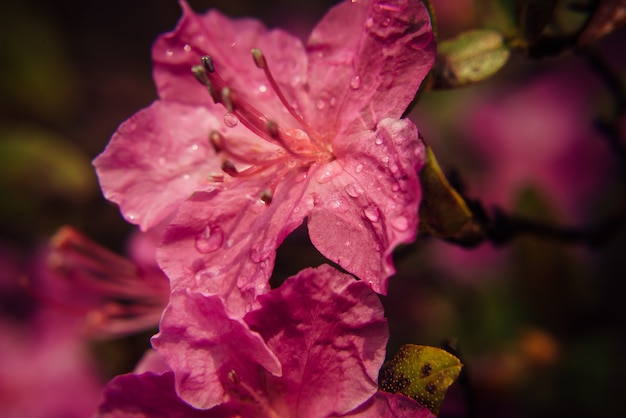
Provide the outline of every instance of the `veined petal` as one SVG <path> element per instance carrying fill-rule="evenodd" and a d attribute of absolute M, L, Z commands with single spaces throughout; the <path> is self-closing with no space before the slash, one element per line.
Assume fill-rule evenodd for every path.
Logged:
<path fill-rule="evenodd" d="M 309 80 L 312 103 L 336 101 L 337 106 L 313 107 L 309 116 L 314 122 L 316 128 L 337 127 L 337 132 L 350 132 L 366 129 L 373 129 L 380 120 L 386 117 L 399 118 L 415 95 L 416 91 L 434 63 L 436 45 L 427 10 L 421 1 L 409 0 L 359 0 L 350 2 L 343 2 L 331 9 L 311 33 L 307 45 L 309 61 Z"/>
<path fill-rule="evenodd" d="M 243 321 L 229 318 L 219 297 L 197 293 L 182 289 L 173 292 L 160 324 L 160 332 L 152 338 L 153 347 L 160 353 L 175 372 L 177 393 L 185 401 L 196 408 L 207 409 L 224 402 L 227 391 L 224 385 L 229 381 L 228 376 L 232 370 L 240 374 L 253 373 L 261 366 L 274 375 L 282 374 L 280 362 L 257 333 L 250 330 Z"/>
<path fill-rule="evenodd" d="M 282 377 L 268 376 L 259 391 L 263 391 L 278 416 L 321 417 L 341 415 L 355 408 L 376 393 L 378 371 L 384 360 L 384 353 L 388 338 L 388 331 L 382 304 L 374 292 L 364 282 L 359 282 L 327 265 L 313 269 L 309 268 L 290 278 L 278 288 L 259 298 L 261 307 L 244 318 L 251 328 L 259 332 L 283 364 L 283 373 Z"/>
<path fill-rule="evenodd" d="M 198 193 L 181 205 L 179 212 L 166 231 L 158 256 L 160 265 L 170 278 L 172 288 L 189 288 L 207 293 L 219 295 L 224 299 L 229 315 L 235 318 L 243 315 L 254 306 L 256 296 L 269 290 L 268 280 L 273 269 L 276 249 L 288 234 L 300 225 L 312 206 L 312 201 L 304 196 L 308 181 L 305 172 L 296 170 L 286 174 L 273 193 L 271 204 L 263 202 L 260 197 L 262 190 L 269 188 L 273 177 L 238 182 L 234 186 L 215 193 Z"/>
<path fill-rule="evenodd" d="M 254 48 L 262 50 L 282 91 L 295 101 L 297 96 L 291 90 L 302 89 L 306 79 L 307 58 L 301 40 L 281 30 L 268 31 L 262 23 L 255 19 L 245 18 L 231 19 L 212 9 L 204 15 L 197 15 L 185 1 L 179 1 L 183 10 L 183 15 L 175 30 L 158 38 L 153 48 L 154 77 L 161 100 L 174 101 L 199 106 L 212 106 L 212 102 L 205 89 L 199 88 L 198 83 L 190 71 L 191 67 L 200 63 L 200 58 L 205 55 L 211 56 L 219 73 L 226 83 L 245 99 L 253 102 L 260 111 L 278 122 L 293 122 L 285 111 L 262 70 L 256 67 L 250 51 Z"/>
<path fill-rule="evenodd" d="M 398 244 L 412 242 L 416 235 L 418 205 L 422 195 L 417 175 L 424 162 L 423 146 L 419 140 L 415 126 L 408 120 L 385 119 L 378 126 L 377 131 L 367 136 L 361 134 L 345 140 L 345 148 L 335 151 L 341 155 L 342 168 L 331 181 L 325 183 L 311 182 L 311 192 L 318 197 L 309 217 L 308 224 L 311 241 L 321 253 L 371 285 L 377 293 L 386 293 L 388 277 L 393 274 L 392 251 Z"/>
<path fill-rule="evenodd" d="M 124 217 L 130 222 L 139 225 L 143 231 L 151 228 L 172 214 L 178 206 L 195 191 L 212 189 L 211 185 L 207 178 L 211 172 L 220 171 L 220 164 L 207 139 L 208 133 L 213 129 L 219 129 L 221 123 L 205 108 L 188 106 L 166 101 L 158 101 L 139 112 L 123 123 L 113 137 L 104 152 L 93 161 L 106 198 L 120 205 Z"/>

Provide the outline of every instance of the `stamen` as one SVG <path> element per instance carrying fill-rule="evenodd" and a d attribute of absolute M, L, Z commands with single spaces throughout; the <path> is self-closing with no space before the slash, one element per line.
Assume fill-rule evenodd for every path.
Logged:
<path fill-rule="evenodd" d="M 281 102 L 295 119 L 306 129 L 307 133 L 312 139 L 311 131 L 312 131 L 310 126 L 302 117 L 291 105 L 287 100 L 274 78 L 268 66 L 264 55 L 260 49 L 255 48 L 251 50 L 254 61 L 257 67 L 263 70 L 268 80 Z"/>
<path fill-rule="evenodd" d="M 210 132 L 209 137 L 209 141 L 213 148 L 216 153 L 218 153 L 224 150 L 223 144 L 224 144 L 223 136 L 222 136 L 218 131 L 214 130 Z"/>
<path fill-rule="evenodd" d="M 215 69 L 213 61 L 211 57 L 207 55 L 206 55 L 201 58 L 202 65 L 205 70 L 210 73 L 214 73 Z"/>
<path fill-rule="evenodd" d="M 224 172 L 232 177 L 235 177 L 239 175 L 239 173 L 235 166 L 231 161 L 227 160 L 225 160 L 222 164 L 221 168 Z"/>
<path fill-rule="evenodd" d="M 192 72 L 197 80 L 203 85 L 207 88 L 214 102 L 217 103 L 219 98 L 216 93 L 215 89 L 209 79 L 206 71 L 204 67 L 199 65 L 192 66 Z"/>
<path fill-rule="evenodd" d="M 272 201 L 272 193 L 271 191 L 266 189 L 266 190 L 263 191 L 260 196 L 260 200 L 266 205 L 269 205 Z"/>
<path fill-rule="evenodd" d="M 236 98 L 236 94 L 231 88 L 226 86 L 226 87 L 222 88 L 221 95 L 223 105 L 224 105 L 229 112 L 233 113 L 234 111 L 234 107 L 233 103 Z"/>

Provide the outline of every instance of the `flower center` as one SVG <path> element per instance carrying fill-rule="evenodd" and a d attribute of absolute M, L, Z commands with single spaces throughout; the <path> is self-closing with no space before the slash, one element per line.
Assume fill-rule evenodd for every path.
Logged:
<path fill-rule="evenodd" d="M 265 115 L 227 84 L 217 71 L 211 57 L 207 55 L 201 58 L 201 65 L 192 66 L 192 71 L 197 80 L 206 87 L 215 103 L 221 103 L 226 109 L 225 122 L 227 126 L 233 126 L 239 121 L 257 137 L 277 147 L 271 147 L 274 151 L 260 152 L 252 152 L 216 130 L 209 133 L 209 140 L 216 152 L 223 156 L 222 171 L 232 177 L 249 177 L 273 167 L 279 167 L 278 178 L 296 166 L 307 167 L 316 162 L 326 162 L 334 159 L 330 143 L 320 134 L 314 130 L 311 126 L 289 102 L 281 90 L 270 70 L 265 57 L 259 49 L 252 49 L 252 57 L 257 67 L 264 71 L 267 80 L 282 104 L 294 120 L 298 127 L 286 128 L 281 126 L 274 120 Z M 246 164 L 248 167 L 241 171 L 236 167 L 235 162 Z M 219 181 L 220 175 L 212 175 Z"/>

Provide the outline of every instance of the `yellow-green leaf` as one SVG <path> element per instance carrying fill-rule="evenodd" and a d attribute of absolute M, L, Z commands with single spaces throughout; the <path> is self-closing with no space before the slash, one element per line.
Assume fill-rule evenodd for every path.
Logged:
<path fill-rule="evenodd" d="M 451 186 L 442 171 L 430 146 L 426 145 L 427 162 L 420 174 L 420 179 L 423 191 L 423 197 L 420 208 L 420 230 L 434 236 L 445 238 L 455 237 L 471 220 L 473 215 L 466 203 L 456 190 Z"/>
<path fill-rule="evenodd" d="M 401 393 L 414 399 L 435 414 L 439 411 L 442 402 L 449 387 L 459 375 L 462 365 L 459 359 L 446 351 L 438 348 L 426 346 L 408 344 L 403 346 L 392 360 L 384 365 L 381 372 L 381 380 L 380 385 L 382 390 L 394 393 Z"/>

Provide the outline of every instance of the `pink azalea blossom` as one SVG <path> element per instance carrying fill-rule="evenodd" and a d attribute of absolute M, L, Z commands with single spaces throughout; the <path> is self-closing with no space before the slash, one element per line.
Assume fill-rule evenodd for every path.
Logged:
<path fill-rule="evenodd" d="M 409 398 L 377 391 L 378 370 L 384 359 L 388 333 L 383 308 L 376 294 L 365 284 L 328 266 L 322 266 L 316 269 L 307 269 L 290 278 L 279 288 L 259 297 L 261 307 L 247 314 L 242 321 L 229 318 L 223 309 L 215 309 L 214 302 L 222 302 L 215 296 L 179 291 L 174 294 L 180 299 L 169 307 L 186 313 L 177 328 L 172 324 L 166 324 L 152 342 L 176 373 L 164 369 L 163 364 L 152 356 L 141 367 L 143 374 L 124 375 L 113 380 L 105 391 L 105 400 L 100 410 L 101 417 L 148 416 L 214 417 L 229 416 L 256 417 L 317 417 L 340 416 L 369 417 L 392 416 L 430 417 L 428 410 Z M 255 347 L 248 341 L 237 339 L 237 329 L 246 325 L 273 350 L 282 366 L 280 377 L 250 359 Z M 182 351 L 177 339 L 185 342 Z M 199 408 L 212 408 L 201 412 L 191 406 Z"/>
<path fill-rule="evenodd" d="M 391 255 L 394 246 L 415 239 L 420 188 L 417 176 L 425 157 L 413 122 L 400 118 L 434 61 L 435 45 L 428 15 L 420 0 L 352 0 L 333 7 L 312 32 L 306 44 L 280 30 L 267 30 L 260 22 L 250 19 L 231 20 L 214 10 L 198 16 L 182 1 L 183 17 L 174 31 L 157 39 L 153 51 L 155 79 L 160 99 L 122 124 L 103 154 L 94 161 L 106 197 L 119 204 L 126 219 L 146 230 L 173 216 L 159 253 L 159 262 L 171 279 L 173 287 L 220 295 L 230 316 L 239 318 L 254 306 L 255 296 L 269 291 L 267 280 L 273 268 L 276 248 L 307 216 L 310 239 L 320 252 L 382 293 L 393 270 Z"/>

